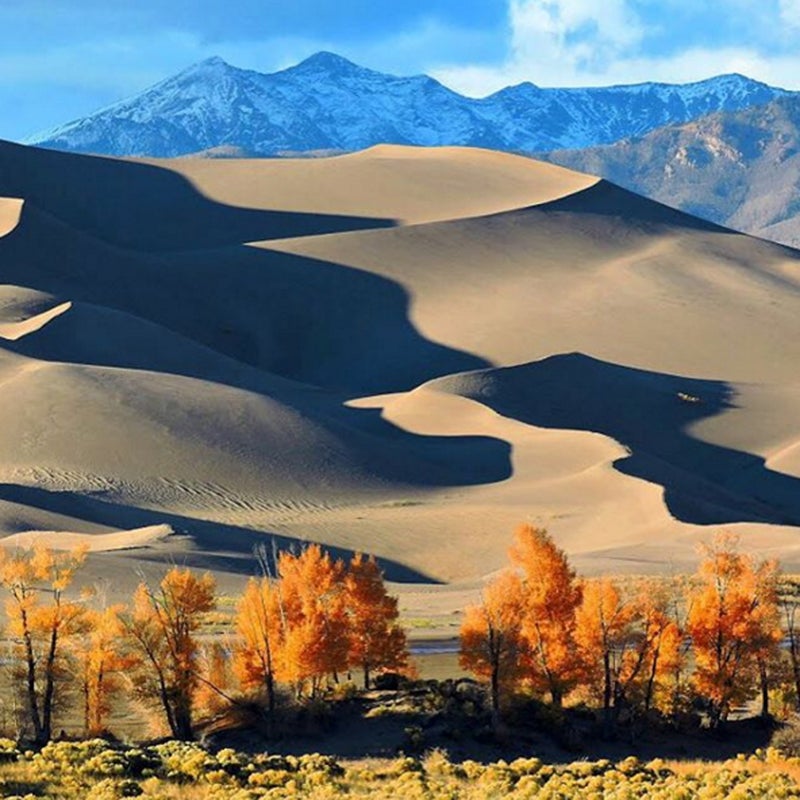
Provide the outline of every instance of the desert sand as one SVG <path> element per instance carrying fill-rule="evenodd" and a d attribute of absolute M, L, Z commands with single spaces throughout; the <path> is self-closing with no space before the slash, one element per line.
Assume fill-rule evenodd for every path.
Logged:
<path fill-rule="evenodd" d="M 410 616 L 445 615 L 477 595 L 482 579 L 502 566 L 513 527 L 525 521 L 546 526 L 583 572 L 661 572 L 692 567 L 698 544 L 723 529 L 739 532 L 745 546 L 800 570 L 800 253 L 704 223 L 594 178 L 516 156 L 472 149 L 379 147 L 356 154 L 322 159 L 133 161 L 77 156 L 0 143 L 0 220 L 0 533 L 13 543 L 43 536 L 49 544 L 89 542 L 91 571 L 121 591 L 166 560 L 216 571 L 224 587 L 235 587 L 255 569 L 251 549 L 258 543 L 316 540 L 343 554 L 364 550 L 380 557 Z"/>

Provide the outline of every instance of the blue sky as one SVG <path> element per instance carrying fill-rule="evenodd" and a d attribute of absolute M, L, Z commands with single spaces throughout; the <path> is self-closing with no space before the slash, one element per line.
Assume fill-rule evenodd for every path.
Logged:
<path fill-rule="evenodd" d="M 16 139 L 85 114 L 139 90 L 203 58 L 216 54 L 238 66 L 273 72 L 322 49 L 332 50 L 366 66 L 399 74 L 428 73 L 455 89 L 476 97 L 526 79 L 543 86 L 596 85 L 654 80 L 684 82 L 735 70 L 776 85 L 800 89 L 800 0 L 402 0 L 184 0 L 0 0 L 0 137 Z"/>

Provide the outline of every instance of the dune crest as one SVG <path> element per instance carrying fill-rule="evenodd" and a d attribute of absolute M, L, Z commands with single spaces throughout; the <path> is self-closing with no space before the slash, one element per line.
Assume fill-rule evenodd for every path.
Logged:
<path fill-rule="evenodd" d="M 426 148 L 396 145 L 379 145 L 356 153 L 319 159 L 229 160 L 186 159 L 152 162 L 172 169 L 189 179 L 198 190 L 213 200 L 239 206 L 320 213 L 333 213 L 393 219 L 403 224 L 416 224 L 484 215 L 549 202 L 598 183 L 598 178 L 511 154 L 465 147 Z"/>
<path fill-rule="evenodd" d="M 172 529 L 167 525 L 156 525 L 143 528 L 124 531 L 113 531 L 106 533 L 75 533 L 64 531 L 28 531 L 7 536 L 2 541 L 5 546 L 27 548 L 37 544 L 57 550 L 68 550 L 80 547 L 87 547 L 90 553 L 135 549 L 142 548 L 163 540 L 172 534 Z"/>
<path fill-rule="evenodd" d="M 6 322 L 0 323 L 0 337 L 10 341 L 15 341 L 42 328 L 57 317 L 69 311 L 73 305 L 69 302 L 65 302 L 55 306 L 48 310 L 17 322 Z"/>

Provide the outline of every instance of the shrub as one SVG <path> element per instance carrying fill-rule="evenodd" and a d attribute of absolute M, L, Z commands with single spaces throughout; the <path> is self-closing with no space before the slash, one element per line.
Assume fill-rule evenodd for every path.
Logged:
<path fill-rule="evenodd" d="M 800 716 L 796 714 L 790 717 L 785 723 L 781 724 L 773 734 L 770 741 L 770 745 L 780 751 L 787 756 L 800 756 Z"/>

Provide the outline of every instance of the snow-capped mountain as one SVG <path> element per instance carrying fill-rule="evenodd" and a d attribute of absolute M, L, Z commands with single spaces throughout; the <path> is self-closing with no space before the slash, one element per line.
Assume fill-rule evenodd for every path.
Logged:
<path fill-rule="evenodd" d="M 431 145 L 469 145 L 524 152 L 585 147 L 643 134 L 664 124 L 684 122 L 713 111 L 741 109 L 768 102 L 788 92 L 733 74 L 685 85 L 652 84 L 582 89 L 543 89 L 526 82 L 478 100 L 460 95 L 427 76 L 397 77 L 363 68 L 335 54 L 321 52 L 293 67 L 269 75 L 237 68 L 216 57 L 203 61 L 133 97 L 86 117 L 29 138 L 26 143 L 57 149 L 115 155 L 175 156 L 218 148 L 234 148 L 236 152 L 257 155 L 323 150 L 356 150 L 379 143 Z"/>

